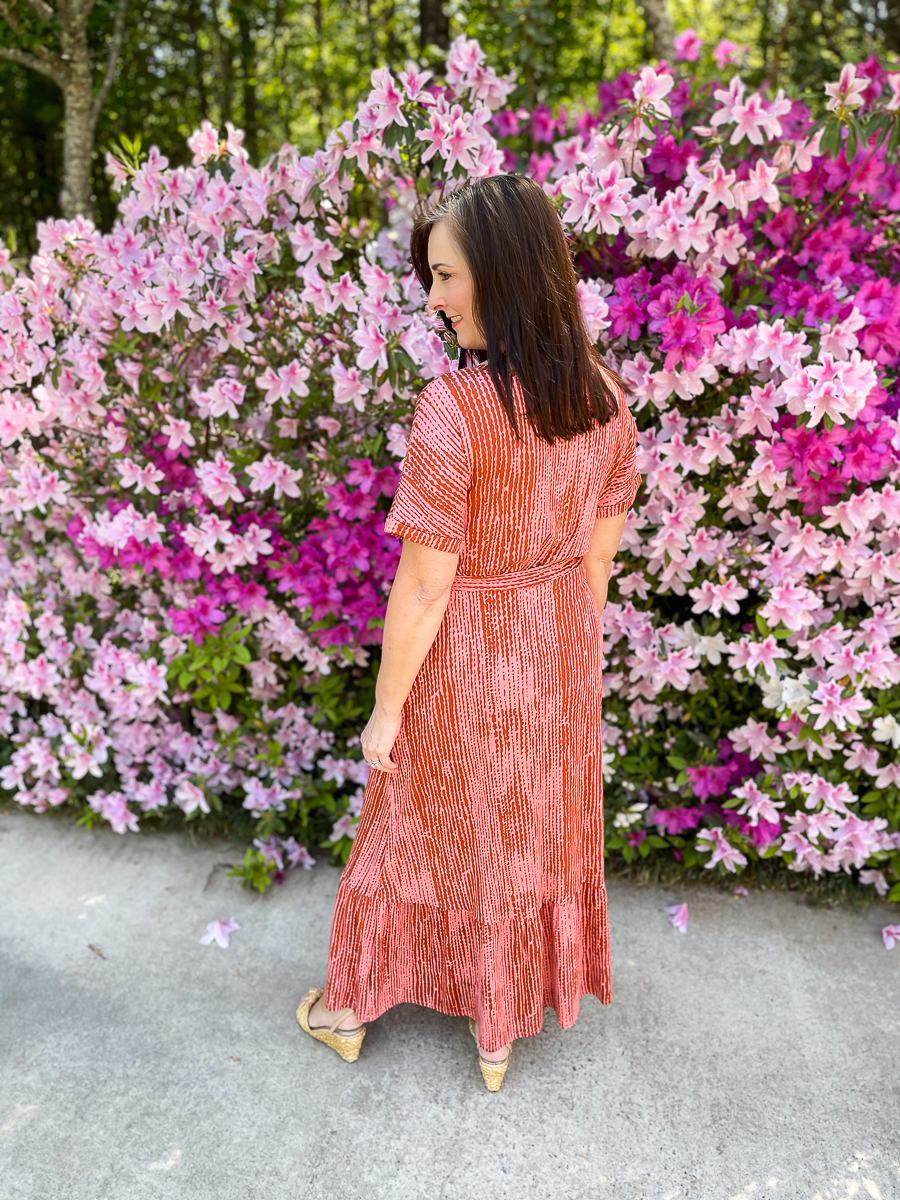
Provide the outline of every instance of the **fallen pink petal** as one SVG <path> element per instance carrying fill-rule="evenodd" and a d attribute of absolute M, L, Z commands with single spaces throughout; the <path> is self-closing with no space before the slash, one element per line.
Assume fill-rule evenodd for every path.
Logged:
<path fill-rule="evenodd" d="M 688 918 L 688 906 L 686 902 L 685 904 L 665 906 L 665 911 L 669 914 L 669 919 L 672 925 L 682 933 L 686 933 Z"/>
<path fill-rule="evenodd" d="M 900 940 L 900 923 L 883 927 L 881 931 L 884 944 L 886 949 L 892 949 L 896 940 Z"/>
<path fill-rule="evenodd" d="M 199 940 L 201 944 L 208 945 L 214 941 L 221 947 L 226 949 L 229 945 L 230 934 L 240 929 L 239 923 L 232 917 L 224 921 L 218 920 L 208 923 L 206 932 Z"/>

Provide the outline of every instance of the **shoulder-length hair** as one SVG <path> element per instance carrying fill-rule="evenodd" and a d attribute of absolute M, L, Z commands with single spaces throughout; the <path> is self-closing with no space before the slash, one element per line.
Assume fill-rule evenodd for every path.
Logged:
<path fill-rule="evenodd" d="M 515 434 L 521 438 L 516 418 L 512 386 L 513 373 L 521 385 L 529 422 L 536 434 L 551 444 L 557 439 L 568 440 L 618 416 L 618 400 L 610 379 L 627 394 L 632 389 L 610 368 L 590 341 L 580 307 L 576 277 L 565 234 L 553 203 L 537 183 L 516 174 L 502 174 L 464 184 L 415 222 L 411 237 L 411 262 L 424 291 L 431 291 L 433 279 L 428 257 L 430 229 L 442 221 L 464 257 L 473 278 L 473 317 L 485 335 L 486 351 L 468 351 L 486 364 Z"/>

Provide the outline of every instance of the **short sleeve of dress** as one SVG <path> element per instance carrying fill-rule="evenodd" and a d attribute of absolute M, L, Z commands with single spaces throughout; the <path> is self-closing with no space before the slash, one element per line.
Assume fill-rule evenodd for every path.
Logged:
<path fill-rule="evenodd" d="M 438 379 L 431 382 L 418 397 L 399 483 L 384 523 L 385 534 L 450 553 L 461 553 L 466 540 L 468 496 L 471 477 L 471 461 L 461 415 L 448 387 Z"/>
<path fill-rule="evenodd" d="M 620 391 L 617 397 L 620 410 L 619 417 L 614 419 L 617 427 L 617 439 L 618 451 L 615 464 L 605 483 L 598 499 L 597 519 L 619 515 L 632 507 L 642 479 L 636 467 L 638 431 L 634 416 L 627 407 L 623 396 Z"/>

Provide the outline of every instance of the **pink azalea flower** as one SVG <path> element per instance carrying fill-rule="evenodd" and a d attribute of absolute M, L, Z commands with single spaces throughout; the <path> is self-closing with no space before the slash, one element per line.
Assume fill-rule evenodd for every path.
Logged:
<path fill-rule="evenodd" d="M 670 914 L 669 919 L 672 925 L 682 933 L 686 933 L 688 918 L 688 906 L 686 902 L 679 905 L 665 906 L 664 911 Z"/>
<path fill-rule="evenodd" d="M 355 838 L 358 826 L 349 813 L 346 813 L 334 823 L 330 837 L 330 841 L 336 841 L 345 836 L 351 839 Z"/>
<path fill-rule="evenodd" d="M 428 143 L 427 147 L 422 156 L 422 162 L 428 162 L 435 154 L 443 152 L 445 142 L 449 132 L 445 115 L 433 111 L 429 117 L 429 123 L 426 128 L 420 129 L 416 132 L 416 138 Z"/>
<path fill-rule="evenodd" d="M 164 473 L 156 468 L 152 463 L 141 465 L 134 463 L 129 457 L 115 464 L 123 487 L 134 487 L 137 494 L 144 490 L 156 495 L 160 494 L 157 484 L 165 478 Z"/>
<path fill-rule="evenodd" d="M 468 172 L 475 167 L 470 153 L 479 143 L 479 137 L 470 130 L 463 118 L 459 117 L 454 120 L 450 126 L 444 139 L 440 153 L 445 160 L 446 172 L 451 172 L 458 165 Z"/>
<path fill-rule="evenodd" d="M 746 857 L 735 847 L 728 842 L 721 828 L 714 827 L 702 830 L 697 835 L 698 841 L 694 847 L 699 851 L 712 848 L 712 853 L 708 861 L 704 864 L 706 868 L 711 869 L 718 863 L 722 862 L 726 869 L 732 872 L 736 871 L 737 866 L 744 866 L 748 863 Z M 707 842 L 708 846 L 704 846 L 702 842 Z"/>
<path fill-rule="evenodd" d="M 890 890 L 890 886 L 883 872 L 876 869 L 865 869 L 860 871 L 859 879 L 861 883 L 873 886 L 879 895 L 884 896 Z"/>
<path fill-rule="evenodd" d="M 703 45 L 703 41 L 692 28 L 688 28 L 674 38 L 674 46 L 676 54 L 676 61 L 697 61 L 699 52 Z"/>
<path fill-rule="evenodd" d="M 288 859 L 288 863 L 292 868 L 299 866 L 306 870 L 311 869 L 315 864 L 315 860 L 304 845 L 298 844 L 295 838 L 291 837 L 284 840 L 282 844 Z"/>
<path fill-rule="evenodd" d="M 881 932 L 884 945 L 886 949 L 892 949 L 896 940 L 900 940 L 900 925 L 888 925 L 882 928 Z"/>
<path fill-rule="evenodd" d="M 714 53 L 717 69 L 722 72 L 728 64 L 734 62 L 738 55 L 747 51 L 749 47 L 740 45 L 727 39 L 722 39 L 715 48 Z"/>
<path fill-rule="evenodd" d="M 231 934 L 241 928 L 238 922 L 233 917 L 225 920 L 216 920 L 209 923 L 206 932 L 199 940 L 202 945 L 209 945 L 214 941 L 222 948 L 228 948 Z"/>
<path fill-rule="evenodd" d="M 161 431 L 168 439 L 168 449 L 175 451 L 179 450 L 181 446 L 193 447 L 197 444 L 191 432 L 190 421 L 169 417 L 161 427 Z"/>
<path fill-rule="evenodd" d="M 220 449 L 212 461 L 197 463 L 196 470 L 201 491 L 217 506 L 222 506 L 230 500 L 240 501 L 243 497 L 234 475 L 232 465 L 225 458 Z"/>
<path fill-rule="evenodd" d="M 185 814 L 189 815 L 199 808 L 203 812 L 208 814 L 211 810 L 204 790 L 197 785 L 189 781 L 184 781 L 176 788 L 174 796 L 175 801 Z"/>
<path fill-rule="evenodd" d="M 432 77 L 432 71 L 422 71 L 412 62 L 407 62 L 406 69 L 399 73 L 399 78 L 404 88 L 408 100 L 414 102 L 427 103 L 430 98 L 429 93 L 424 90 L 425 86 Z"/>
<path fill-rule="evenodd" d="M 869 81 L 865 76 L 857 78 L 854 64 L 848 63 L 843 66 L 838 82 L 824 85 L 824 91 L 830 98 L 825 107 L 830 111 L 835 111 L 841 107 L 848 109 L 859 107 L 863 102 L 863 94 L 868 86 Z"/>
<path fill-rule="evenodd" d="M 386 352 L 387 340 L 379 329 L 373 325 L 361 325 L 351 335 L 353 340 L 360 348 L 360 353 L 357 360 L 358 366 L 363 370 L 371 370 L 376 364 L 383 370 L 387 370 L 387 356 Z"/>
<path fill-rule="evenodd" d="M 664 99 L 674 86 L 674 78 L 663 69 L 645 65 L 640 71 L 633 87 L 633 95 L 635 100 L 649 106 L 656 116 L 667 118 L 671 116 L 671 110 L 668 102 Z"/>
<path fill-rule="evenodd" d="M 375 107 L 378 113 L 373 128 L 381 130 L 392 124 L 407 126 L 409 122 L 400 110 L 405 98 L 402 91 L 398 88 L 394 79 L 389 70 L 381 69 L 372 72 L 373 91 L 369 94 L 369 103 Z"/>
<path fill-rule="evenodd" d="M 286 495 L 296 499 L 301 494 L 297 482 L 302 476 L 303 472 L 298 469 L 292 469 L 286 464 L 276 459 L 270 454 L 266 454 L 262 460 L 247 467 L 247 474 L 251 477 L 250 492 L 263 492 L 273 487 L 276 501 Z"/>

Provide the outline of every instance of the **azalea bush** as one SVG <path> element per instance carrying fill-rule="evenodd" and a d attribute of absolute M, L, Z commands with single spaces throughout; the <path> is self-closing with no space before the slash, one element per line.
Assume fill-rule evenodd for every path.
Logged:
<path fill-rule="evenodd" d="M 796 873 L 844 872 L 900 900 L 900 665 L 900 432 L 896 378 L 900 349 L 899 176 L 900 74 L 874 61 L 847 66 L 821 97 L 749 92 L 719 47 L 720 78 L 697 78 L 688 67 L 696 42 L 679 41 L 681 59 L 599 84 L 597 105 L 579 113 L 504 108 L 515 82 L 492 71 L 477 43 L 458 38 L 440 80 L 415 68 L 373 72 L 373 92 L 312 157 L 287 146 L 263 165 L 251 164 L 233 127 L 224 142 L 207 122 L 189 140 L 193 164 L 179 169 L 128 140 L 106 162 L 121 199 L 109 234 L 85 220 L 44 222 L 27 270 L 0 249 L 0 719 L 7 741 L 0 784 L 37 813 L 64 805 L 121 833 L 172 819 L 245 832 L 249 849 L 235 872 L 259 889 L 321 853 L 346 861 L 367 776 L 358 736 L 372 708 L 384 609 L 401 546 L 382 529 L 402 464 L 415 396 L 426 381 L 454 367 L 455 348 L 434 330 L 407 256 L 413 215 L 464 179 L 527 170 L 556 202 L 573 250 L 586 326 L 630 384 L 644 485 L 627 520 L 604 615 L 604 769 L 608 853 L 628 859 L 664 855 L 723 875 L 768 858 Z"/>

